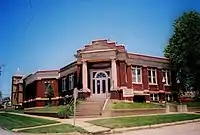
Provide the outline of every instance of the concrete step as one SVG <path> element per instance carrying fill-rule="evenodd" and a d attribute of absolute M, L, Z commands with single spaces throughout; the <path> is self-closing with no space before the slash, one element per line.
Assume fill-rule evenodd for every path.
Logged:
<path fill-rule="evenodd" d="M 101 117 L 101 115 L 80 115 L 76 116 L 76 118 L 94 118 Z M 73 118 L 73 116 L 70 116 L 70 118 Z"/>
<path fill-rule="evenodd" d="M 100 112 L 89 112 L 91 113 L 87 112 L 82 113 L 84 112 L 77 112 L 75 113 L 77 116 L 81 116 L 92 115 L 100 115 L 102 113 Z"/>
<path fill-rule="evenodd" d="M 103 104 L 105 102 L 94 102 L 90 101 L 92 102 L 88 102 L 84 101 L 86 102 L 81 102 L 78 104 Z"/>
<path fill-rule="evenodd" d="M 90 106 L 102 105 L 104 103 L 82 103 L 77 105 L 92 105 Z"/>
<path fill-rule="evenodd" d="M 85 101 L 83 101 L 78 104 L 76 112 L 76 116 L 82 118 L 87 118 L 100 117 L 101 115 L 102 108 L 104 104 L 104 102 L 105 100 L 100 99 L 102 100 L 97 99 L 99 100 L 92 99 L 88 99 Z"/>
<path fill-rule="evenodd" d="M 77 111 L 82 112 L 86 112 L 97 111 L 101 111 L 102 109 L 95 108 L 91 109 L 86 108 L 82 109 L 77 108 L 76 111 L 79 112 Z"/>
<path fill-rule="evenodd" d="M 88 110 L 86 111 L 91 110 L 101 110 L 103 108 L 101 107 L 95 107 L 91 108 L 93 107 L 87 108 L 89 107 L 85 107 L 81 106 L 83 107 L 77 107 L 76 110 Z"/>
<path fill-rule="evenodd" d="M 77 106 L 77 108 L 86 108 L 90 109 L 91 108 L 100 108 L 100 109 L 104 106 L 92 106 L 84 105 L 80 105 L 82 106 Z"/>

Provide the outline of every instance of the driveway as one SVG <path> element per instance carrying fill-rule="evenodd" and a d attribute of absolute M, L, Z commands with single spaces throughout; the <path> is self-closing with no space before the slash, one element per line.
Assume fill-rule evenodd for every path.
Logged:
<path fill-rule="evenodd" d="M 192 123 L 180 125 L 166 127 L 154 129 L 140 130 L 128 132 L 117 134 L 112 134 L 115 135 L 200 135 L 200 122 L 196 123 Z"/>

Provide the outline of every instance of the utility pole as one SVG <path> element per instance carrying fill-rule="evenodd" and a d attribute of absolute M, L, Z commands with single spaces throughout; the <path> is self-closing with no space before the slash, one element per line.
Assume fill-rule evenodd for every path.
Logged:
<path fill-rule="evenodd" d="M 2 75 L 3 69 L 4 66 L 6 66 L 2 64 L 1 66 L 0 64 L 0 77 Z"/>
<path fill-rule="evenodd" d="M 3 93 L 2 92 L 0 87 L 0 104 L 2 104 Z M 0 65 L 0 75 L 1 77 L 3 70 L 3 66 L 5 65 Z M 0 83 L 1 83 L 1 82 L 0 81 Z"/>

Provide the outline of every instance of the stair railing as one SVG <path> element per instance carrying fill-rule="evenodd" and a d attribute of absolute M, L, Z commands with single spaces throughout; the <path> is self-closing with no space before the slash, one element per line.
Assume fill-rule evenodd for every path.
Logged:
<path fill-rule="evenodd" d="M 72 114 L 70 115 L 73 115 L 74 102 L 74 98 L 70 98 L 72 99 L 67 103 L 66 110 L 71 111 Z"/>
<path fill-rule="evenodd" d="M 105 100 L 101 111 L 101 115 L 103 115 L 104 110 L 105 110 L 107 105 L 110 98 L 109 93 L 108 95 L 108 91 L 106 91 L 106 99 Z"/>

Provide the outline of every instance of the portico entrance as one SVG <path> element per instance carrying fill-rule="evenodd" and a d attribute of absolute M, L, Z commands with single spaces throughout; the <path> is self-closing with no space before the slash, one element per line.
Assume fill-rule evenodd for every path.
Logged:
<path fill-rule="evenodd" d="M 92 96 L 105 97 L 107 96 L 105 95 L 107 95 L 110 88 L 110 71 L 108 70 L 94 70 L 96 71 L 92 71 L 91 74 L 92 75 L 91 80 L 92 84 L 91 82 L 92 88 L 91 86 L 92 90 L 91 90 L 92 92 Z"/>

